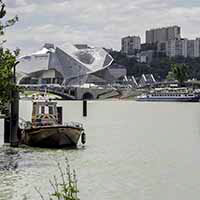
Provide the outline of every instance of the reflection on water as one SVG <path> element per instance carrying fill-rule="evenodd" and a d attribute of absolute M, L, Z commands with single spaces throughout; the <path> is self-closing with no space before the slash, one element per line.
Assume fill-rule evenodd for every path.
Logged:
<path fill-rule="evenodd" d="M 0 150 L 0 175 L 1 179 L 0 199 L 12 199 L 13 194 L 13 190 L 12 190 L 14 183 L 16 179 L 16 174 L 18 166 L 18 161 L 20 158 L 19 152 L 14 149 L 13 149 L 6 147 L 1 147 Z"/>
<path fill-rule="evenodd" d="M 0 151 L 0 171 L 8 170 L 12 170 L 17 168 L 18 166 L 17 160 L 18 160 L 20 156 L 19 157 L 19 153 L 15 150 L 10 148 L 1 148 Z"/>
<path fill-rule="evenodd" d="M 121 199 L 125 200 L 136 199 L 147 200 L 163 199 L 161 200 L 177 199 L 186 200 L 190 199 L 195 200 L 199 199 L 200 189 L 200 181 L 199 177 L 200 159 L 198 155 L 200 151 L 200 104 L 180 103 L 144 103 L 129 101 L 94 101 L 88 102 L 88 118 L 82 117 L 82 102 L 60 102 L 64 107 L 64 120 L 69 120 L 82 122 L 85 125 L 87 137 L 87 142 L 84 148 L 80 145 L 78 149 L 73 149 L 69 150 L 30 148 L 20 148 L 12 150 L 8 148 L 2 147 L 0 151 L 0 200 L 10 199 L 13 200 L 20 200 L 26 197 L 33 200 L 40 198 L 33 187 L 39 187 L 42 192 L 46 194 L 52 191 L 48 181 L 54 175 L 59 175 L 57 168 L 57 161 L 64 167 L 66 156 L 69 160 L 72 168 L 77 171 L 78 183 L 81 200 L 91 199 L 100 200 L 104 199 L 109 200 Z M 20 107 L 20 115 L 30 121 L 30 102 L 21 102 Z"/>

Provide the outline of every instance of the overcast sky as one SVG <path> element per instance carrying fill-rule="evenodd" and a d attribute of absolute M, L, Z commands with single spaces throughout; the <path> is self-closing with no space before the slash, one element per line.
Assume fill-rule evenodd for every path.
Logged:
<path fill-rule="evenodd" d="M 145 33 L 146 29 L 175 25 L 181 26 L 182 36 L 192 39 L 200 36 L 200 0 L 4 0 L 7 7 L 7 16 L 9 17 L 17 15 L 19 16 L 19 22 L 12 27 L 6 30 L 7 47 L 12 48 L 18 47 L 22 50 L 22 54 L 29 53 L 41 48 L 42 45 L 47 42 L 54 43 L 58 46 L 64 43 L 86 43 L 93 46 L 112 48 L 118 50 L 120 50 L 121 38 L 128 35 L 140 35 L 143 43 L 145 39 Z"/>

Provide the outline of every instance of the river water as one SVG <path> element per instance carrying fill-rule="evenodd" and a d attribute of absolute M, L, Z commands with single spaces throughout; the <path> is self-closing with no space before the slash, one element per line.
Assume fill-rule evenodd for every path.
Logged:
<path fill-rule="evenodd" d="M 58 102 L 64 107 L 64 121 L 78 121 L 83 123 L 86 130 L 87 138 L 87 143 L 84 147 L 79 144 L 78 149 L 66 150 L 56 150 L 33 148 L 20 148 L 11 150 L 7 147 L 1 147 L 0 154 L 1 158 L 0 165 L 6 165 L 0 169 L 0 200 L 19 200 L 26 199 L 35 200 L 40 198 L 34 187 L 38 187 L 43 194 L 45 195 L 52 191 L 49 181 L 54 175 L 59 175 L 57 164 L 58 161 L 64 167 L 65 160 L 66 156 L 70 162 L 71 168 L 76 170 L 78 180 L 79 196 L 81 200 L 130 200 L 134 199 L 141 200 L 199 200 L 200 190 L 200 103 L 146 103 L 131 101 L 92 101 L 88 102 L 88 117 L 82 117 L 82 102 L 74 101 L 69 101 L 65 102 Z M 31 113 L 31 102 L 25 101 L 20 102 L 20 116 L 30 121 Z M 0 121 L 1 134 L 3 134 L 3 123 Z"/>

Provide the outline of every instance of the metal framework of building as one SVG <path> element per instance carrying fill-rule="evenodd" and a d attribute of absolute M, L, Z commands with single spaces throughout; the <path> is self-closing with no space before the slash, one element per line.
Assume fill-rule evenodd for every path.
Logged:
<path fill-rule="evenodd" d="M 94 47 L 90 47 L 87 45 L 72 45 L 70 44 L 64 45 L 60 48 L 56 47 L 52 44 L 45 44 L 42 49 L 32 54 L 20 57 L 19 60 L 20 62 L 17 68 L 17 84 L 51 84 L 74 85 L 81 85 L 88 82 L 103 82 L 116 79 L 120 76 L 125 75 L 123 71 L 119 74 L 108 68 L 112 65 L 113 60 L 112 56 L 106 51 L 102 48 Z"/>

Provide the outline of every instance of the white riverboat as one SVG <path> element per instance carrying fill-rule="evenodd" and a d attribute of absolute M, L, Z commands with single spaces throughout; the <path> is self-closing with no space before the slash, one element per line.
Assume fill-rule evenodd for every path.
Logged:
<path fill-rule="evenodd" d="M 141 95 L 136 98 L 137 101 L 158 101 L 163 102 L 161 101 L 168 102 L 199 102 L 200 98 L 200 95 L 195 93 L 195 92 L 184 89 L 169 89 L 164 89 L 159 90 L 154 90 L 148 93 L 144 94 Z"/>

